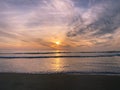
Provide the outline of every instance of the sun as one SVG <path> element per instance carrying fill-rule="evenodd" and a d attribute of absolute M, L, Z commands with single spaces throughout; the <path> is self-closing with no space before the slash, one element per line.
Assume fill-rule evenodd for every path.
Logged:
<path fill-rule="evenodd" d="M 62 48 L 62 42 L 59 40 L 54 40 L 51 45 L 52 48 L 58 49 Z"/>
<path fill-rule="evenodd" d="M 60 42 L 58 41 L 55 42 L 56 45 L 60 45 Z"/>

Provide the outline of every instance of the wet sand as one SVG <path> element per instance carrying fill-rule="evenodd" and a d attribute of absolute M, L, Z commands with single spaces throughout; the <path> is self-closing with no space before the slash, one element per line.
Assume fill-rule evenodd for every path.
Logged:
<path fill-rule="evenodd" d="M 0 76 L 0 90 L 120 90 L 120 76 L 97 75 L 81 75 L 65 74 L 23 74 L 7 73 L 1 73 Z"/>

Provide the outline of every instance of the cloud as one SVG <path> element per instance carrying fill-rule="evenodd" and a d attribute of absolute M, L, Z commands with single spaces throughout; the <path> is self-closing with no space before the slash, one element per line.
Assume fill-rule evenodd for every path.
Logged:
<path fill-rule="evenodd" d="M 108 46 L 106 47 L 111 47 L 113 48 L 118 46 L 119 35 L 120 17 L 120 0 L 115 1 L 113 0 L 0 0 L 0 44 L 6 45 L 8 43 L 12 45 L 16 43 L 15 42 L 19 44 L 24 43 L 28 44 L 28 46 L 33 44 L 34 43 L 35 43 L 39 46 L 52 47 L 49 45 L 53 44 L 52 40 L 59 39 L 65 43 L 62 47 L 66 47 L 73 48 L 77 47 L 79 48 L 84 47 L 95 48 L 98 46 L 103 47 Z M 53 38 L 55 39 L 50 39 Z"/>
<path fill-rule="evenodd" d="M 44 0 L 44 1 L 40 7 L 36 7 L 34 11 L 30 13 L 28 23 L 27 22 L 26 26 L 34 28 L 34 27 L 37 28 L 35 27 L 47 26 L 45 25 L 50 26 L 63 26 L 67 24 L 68 24 L 69 20 L 68 17 L 70 17 L 71 13 L 71 9 L 73 9 L 73 6 L 71 0 Z"/>
<path fill-rule="evenodd" d="M 116 31 L 120 26 L 120 22 L 119 24 L 120 18 L 120 5 L 119 7 L 120 2 L 119 0 L 115 2 L 116 1 L 110 0 L 107 1 L 99 0 L 99 3 L 98 0 L 93 0 L 97 2 L 93 2 L 92 6 L 90 6 L 86 8 L 79 6 L 79 9 L 83 8 L 84 12 L 77 15 L 75 14 L 69 26 L 70 26 L 71 32 L 70 30 L 67 34 L 68 37 L 74 37 L 76 39 L 75 37 L 80 37 L 80 39 L 87 40 L 92 43 L 96 45 L 102 45 L 100 44 L 105 45 L 107 43 L 109 43 L 112 38 L 113 40 L 113 37 Z M 79 11 L 81 11 L 80 9 Z"/>
<path fill-rule="evenodd" d="M 6 7 L 3 9 L 7 8 L 18 9 L 16 10 L 26 11 L 33 8 L 34 7 L 38 6 L 40 4 L 42 0 L 0 0 L 1 6 L 2 7 Z"/>

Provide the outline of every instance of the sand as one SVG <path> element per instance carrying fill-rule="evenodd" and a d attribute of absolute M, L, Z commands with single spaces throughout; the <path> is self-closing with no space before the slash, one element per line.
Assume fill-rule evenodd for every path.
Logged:
<path fill-rule="evenodd" d="M 63 73 L 55 74 L 25 74 L 9 73 L 1 73 L 0 76 L 0 90 L 120 90 L 120 76 L 116 76 L 100 75 L 84 75 L 62 74 Z"/>

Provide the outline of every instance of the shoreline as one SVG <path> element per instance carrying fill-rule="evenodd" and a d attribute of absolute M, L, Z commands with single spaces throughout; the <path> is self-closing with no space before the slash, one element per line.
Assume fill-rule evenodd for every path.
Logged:
<path fill-rule="evenodd" d="M 90 75 L 84 74 L 86 75 L 72 74 L 59 73 L 45 74 L 35 74 L 19 73 L 0 73 L 0 90 L 120 90 L 120 76 L 104 75 Z"/>

